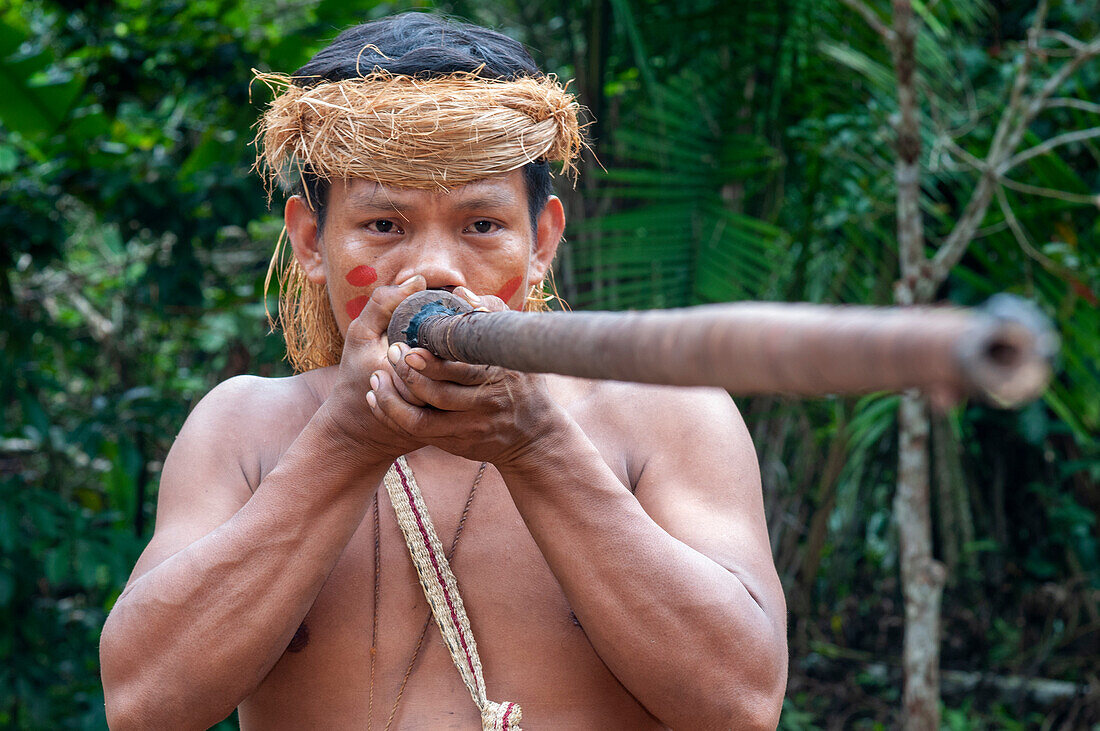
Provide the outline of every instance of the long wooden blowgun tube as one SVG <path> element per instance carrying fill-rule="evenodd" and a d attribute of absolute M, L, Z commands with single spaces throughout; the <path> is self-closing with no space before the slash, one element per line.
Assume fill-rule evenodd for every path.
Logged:
<path fill-rule="evenodd" d="M 741 303 L 639 312 L 577 312 L 571 313 L 471 312 L 465 301 L 444 291 L 430 290 L 414 294 L 399 306 L 390 322 L 389 339 L 425 348 L 443 358 L 470 363 L 496 365 L 520 371 L 555 373 L 587 378 L 688 386 L 716 386 L 738 395 L 777 393 L 811 396 L 920 389 L 932 395 L 938 403 L 950 403 L 966 395 L 978 395 L 1005 407 L 1038 397 L 1048 381 L 1057 338 L 1040 313 L 1024 300 L 999 295 L 977 311 L 955 308 L 883 308 L 771 303 Z"/>

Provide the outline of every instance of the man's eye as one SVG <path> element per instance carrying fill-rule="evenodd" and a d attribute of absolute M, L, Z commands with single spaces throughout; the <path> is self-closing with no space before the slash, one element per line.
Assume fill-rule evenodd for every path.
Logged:
<path fill-rule="evenodd" d="M 367 229 L 383 233 L 400 233 L 400 229 L 392 220 L 384 219 L 378 219 L 367 224 Z"/>
<path fill-rule="evenodd" d="M 496 224 L 490 221 L 484 220 L 473 223 L 467 230 L 472 230 L 477 233 L 484 234 L 493 231 Z"/>

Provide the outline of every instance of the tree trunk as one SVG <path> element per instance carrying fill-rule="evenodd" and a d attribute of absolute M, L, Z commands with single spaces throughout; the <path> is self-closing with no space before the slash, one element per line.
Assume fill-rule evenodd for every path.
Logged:
<path fill-rule="evenodd" d="M 904 697 L 904 728 L 908 731 L 938 731 L 940 724 L 939 697 L 939 671 L 940 609 L 945 573 L 943 566 L 933 558 L 929 483 L 929 417 L 927 404 L 921 396 L 908 391 L 902 398 L 899 410 L 899 474 L 894 506 L 899 531 L 901 575 L 905 606 L 905 624 L 903 662 L 905 676 Z"/>
<path fill-rule="evenodd" d="M 907 392 L 900 403 L 898 478 L 894 512 L 899 530 L 901 577 L 905 608 L 905 627 L 903 653 L 904 683 L 904 728 L 908 731 L 939 731 L 939 675 L 940 609 L 945 573 L 942 565 L 933 559 L 929 441 L 930 419 L 926 400 L 916 392 Z M 894 292 L 897 304 L 912 305 L 927 301 L 934 289 L 929 280 L 920 204 L 921 144 L 916 77 L 916 49 L 918 26 L 910 0 L 893 0 L 893 37 L 889 39 L 896 74 L 899 111 L 896 144 L 897 223 L 901 278 Z"/>

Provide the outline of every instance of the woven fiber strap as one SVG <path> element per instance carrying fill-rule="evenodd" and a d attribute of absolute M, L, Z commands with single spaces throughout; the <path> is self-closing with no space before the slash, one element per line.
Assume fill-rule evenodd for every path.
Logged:
<path fill-rule="evenodd" d="M 404 457 L 400 457 L 387 472 L 384 482 L 425 595 L 453 661 L 480 712 L 484 731 L 520 731 L 521 709 L 518 704 L 509 702 L 496 703 L 487 699 L 481 663 L 472 631 L 456 582 L 412 472 Z"/>

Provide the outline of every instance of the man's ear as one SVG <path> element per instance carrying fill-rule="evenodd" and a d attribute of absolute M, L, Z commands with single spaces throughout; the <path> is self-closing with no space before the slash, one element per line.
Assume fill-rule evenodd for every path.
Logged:
<path fill-rule="evenodd" d="M 535 248 L 532 253 L 529 285 L 535 285 L 541 283 L 554 259 L 565 227 L 565 215 L 561 200 L 556 196 L 550 196 L 546 204 L 543 208 L 537 220 Z"/>
<path fill-rule="evenodd" d="M 316 214 L 308 205 L 302 195 L 294 195 L 287 200 L 284 211 L 284 219 L 295 257 L 309 280 L 316 284 L 324 284 L 326 280 L 325 268 L 320 249 Z"/>

